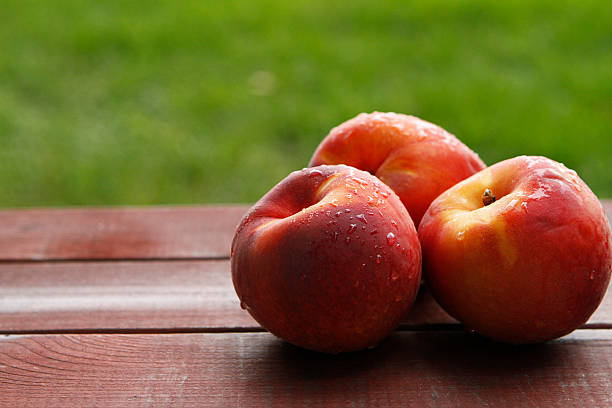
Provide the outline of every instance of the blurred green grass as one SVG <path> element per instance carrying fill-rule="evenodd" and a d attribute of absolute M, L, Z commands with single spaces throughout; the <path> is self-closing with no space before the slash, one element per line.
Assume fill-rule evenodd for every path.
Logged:
<path fill-rule="evenodd" d="M 612 198 L 612 3 L 599 1 L 449 1 L 410 2 L 266 1 L 133 1 L 111 2 L 3 0 L 0 12 L 0 206 L 27 206 L 253 202 L 289 172 L 305 166 L 319 141 L 332 127 L 362 111 L 395 111 L 416 115 L 445 127 L 478 152 L 488 164 L 520 154 L 546 155 L 575 169 L 599 196 Z"/>

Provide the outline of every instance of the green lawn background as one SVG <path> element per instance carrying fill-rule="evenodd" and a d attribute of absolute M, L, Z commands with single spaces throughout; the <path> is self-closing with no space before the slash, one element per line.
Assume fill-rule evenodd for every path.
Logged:
<path fill-rule="evenodd" d="M 473 149 L 489 164 L 521 154 L 543 154 L 574 168 L 599 196 L 612 198 L 612 1 L 435 1 L 419 2 L 393 1 L 147 1 L 1 1 L 0 12 L 0 207 L 30 206 L 253 202 L 291 171 L 304 167 L 318 143 L 332 127 L 362 111 L 395 111 L 416 115 L 445 127 Z"/>

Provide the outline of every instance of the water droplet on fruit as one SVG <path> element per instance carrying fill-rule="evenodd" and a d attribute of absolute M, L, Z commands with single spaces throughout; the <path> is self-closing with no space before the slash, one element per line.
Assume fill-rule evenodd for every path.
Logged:
<path fill-rule="evenodd" d="M 464 239 L 464 233 L 466 232 L 462 231 L 461 231 L 457 234 L 456 238 L 460 241 Z"/>
<path fill-rule="evenodd" d="M 323 176 L 323 172 L 317 169 L 311 169 L 309 173 L 309 177 L 316 177 Z"/>
<path fill-rule="evenodd" d="M 335 206 L 333 207 L 338 207 L 338 200 L 336 199 L 334 199 L 330 201 L 330 205 Z"/>
<path fill-rule="evenodd" d="M 372 235 L 377 234 L 378 230 L 377 232 L 377 229 L 374 229 L 370 231 L 371 236 Z"/>
<path fill-rule="evenodd" d="M 334 214 L 336 215 L 334 216 L 339 217 L 343 214 L 342 211 L 339 211 Z"/>
<path fill-rule="evenodd" d="M 347 234 L 351 234 L 352 233 L 356 230 L 357 226 L 356 224 L 350 224 L 348 231 L 347 229 Z"/>
<path fill-rule="evenodd" d="M 354 177 L 351 179 L 361 185 L 365 186 L 369 185 L 368 184 L 367 180 L 362 179 L 357 177 Z"/>
<path fill-rule="evenodd" d="M 394 233 L 390 232 L 389 232 L 386 237 L 387 242 L 389 246 L 393 246 L 397 241 L 397 239 Z"/>
<path fill-rule="evenodd" d="M 590 280 L 594 280 L 595 272 L 596 271 L 592 270 L 589 276 L 589 278 Z"/>
<path fill-rule="evenodd" d="M 512 209 L 519 201 L 518 199 L 514 199 L 510 201 L 510 203 L 504 208 L 509 210 Z"/>
<path fill-rule="evenodd" d="M 396 281 L 399 277 L 399 273 L 397 271 L 393 270 L 392 269 L 391 275 L 391 279 L 392 281 Z"/>
<path fill-rule="evenodd" d="M 527 197 L 533 200 L 539 200 L 543 198 L 548 198 L 550 197 L 549 192 L 550 194 L 551 187 L 547 185 L 541 184 L 540 184 L 538 189 Z"/>
<path fill-rule="evenodd" d="M 345 239 L 346 244 L 349 244 L 351 240 L 349 236 L 348 235 Z"/>
<path fill-rule="evenodd" d="M 396 301 L 394 302 L 400 302 L 402 299 L 403 298 L 399 295 L 397 295 L 394 300 Z"/>
<path fill-rule="evenodd" d="M 358 280 L 352 285 L 356 288 L 359 287 L 359 280 Z"/>
<path fill-rule="evenodd" d="M 362 271 L 366 268 L 366 264 L 364 263 L 362 263 L 360 267 L 360 271 Z"/>
<path fill-rule="evenodd" d="M 382 256 L 379 254 L 377 254 L 376 257 L 376 264 L 380 264 L 382 261 Z"/>
<path fill-rule="evenodd" d="M 385 190 L 381 190 L 380 192 L 382 196 L 386 198 L 389 197 L 390 194 L 386 191 Z"/>
<path fill-rule="evenodd" d="M 347 207 L 344 211 L 344 212 L 349 213 L 352 211 L 348 208 Z"/>
<path fill-rule="evenodd" d="M 245 304 L 242 300 L 240 303 L 240 305 L 241 309 L 246 310 L 247 308 L 246 302 Z"/>
<path fill-rule="evenodd" d="M 348 193 L 347 195 L 346 193 L 346 198 L 349 199 L 350 199 L 354 196 L 352 194 Z"/>
<path fill-rule="evenodd" d="M 362 222 L 366 224 L 367 224 L 367 220 L 364 214 L 360 214 L 355 217 L 360 220 Z"/>
<path fill-rule="evenodd" d="M 391 220 L 391 224 L 397 229 L 399 230 L 397 222 L 395 220 Z"/>
<path fill-rule="evenodd" d="M 339 234 L 336 230 L 333 235 L 333 240 L 334 242 L 337 241 L 337 238 Z"/>

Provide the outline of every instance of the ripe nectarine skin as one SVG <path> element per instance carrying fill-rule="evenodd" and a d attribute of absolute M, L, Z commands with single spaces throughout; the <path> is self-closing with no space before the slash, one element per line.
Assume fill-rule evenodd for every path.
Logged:
<path fill-rule="evenodd" d="M 243 307 L 265 328 L 277 336 L 303 348 L 332 353 L 360 350 L 375 345 L 395 328 L 411 306 L 416 296 L 421 276 L 421 252 L 415 227 L 402 203 L 389 187 L 367 173 L 345 165 L 316 167 L 294 172 L 278 184 L 250 209 L 241 222 L 233 239 L 231 264 L 234 287 Z"/>
<path fill-rule="evenodd" d="M 370 172 L 392 188 L 400 198 L 417 226 L 431 202 L 441 193 L 458 182 L 484 168 L 484 164 L 477 155 L 454 136 L 438 126 L 415 117 L 401 114 L 374 112 L 370 114 L 363 113 L 331 130 L 318 147 L 311 160 L 310 166 L 325 164 L 345 164 Z"/>
<path fill-rule="evenodd" d="M 419 227 L 419 236 L 422 243 L 424 276 L 434 296 L 444 309 L 467 327 L 493 339 L 514 343 L 536 343 L 563 336 L 585 323 L 600 303 L 606 291 L 610 278 L 612 260 L 609 223 L 599 200 L 575 172 L 552 160 L 542 157 L 521 156 L 495 164 L 452 187 L 432 202 Z"/>

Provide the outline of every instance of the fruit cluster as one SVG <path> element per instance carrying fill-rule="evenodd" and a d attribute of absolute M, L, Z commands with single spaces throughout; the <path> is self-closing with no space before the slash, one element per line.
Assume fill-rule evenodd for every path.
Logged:
<path fill-rule="evenodd" d="M 540 342 L 563 336 L 586 322 L 602 300 L 610 279 L 612 264 L 610 226 L 599 200 L 575 172 L 548 158 L 521 156 L 486 167 L 476 154 L 454 136 L 434 124 L 407 115 L 378 112 L 360 115 L 331 130 L 316 150 L 308 168 L 292 173 L 259 200 L 243 218 L 232 241 L 232 279 L 241 304 L 260 324 L 274 334 L 301 347 L 333 354 L 373 347 L 395 329 L 415 301 L 422 276 L 440 306 L 467 327 L 489 338 L 514 343 Z"/>

